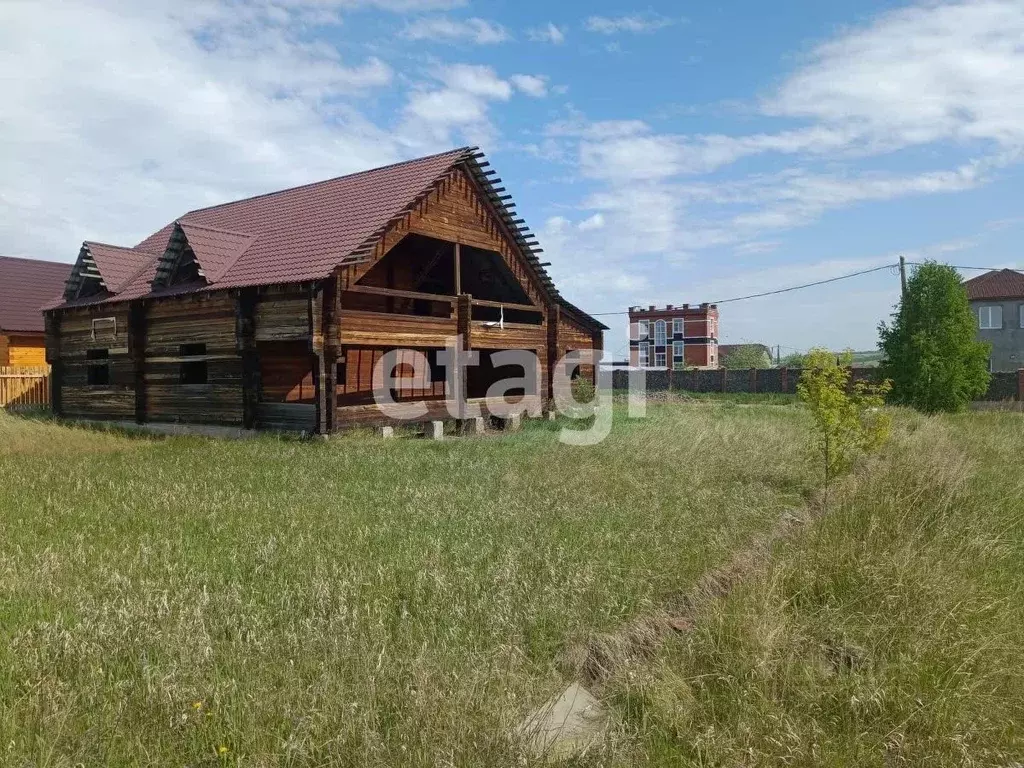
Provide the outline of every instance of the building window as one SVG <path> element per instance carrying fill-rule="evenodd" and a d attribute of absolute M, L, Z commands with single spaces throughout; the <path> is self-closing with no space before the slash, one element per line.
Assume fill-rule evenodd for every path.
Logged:
<path fill-rule="evenodd" d="M 649 356 L 649 345 L 647 342 L 643 342 L 639 345 L 638 356 L 638 366 L 643 367 L 648 366 Z"/>
<path fill-rule="evenodd" d="M 1002 307 L 998 305 L 991 306 L 983 306 L 979 308 L 979 325 L 980 329 L 1002 329 Z"/>
<path fill-rule="evenodd" d="M 666 343 L 666 324 L 664 320 L 658 320 L 655 324 L 655 346 L 664 346 Z"/>
<path fill-rule="evenodd" d="M 673 318 L 673 336 L 684 336 L 684 322 L 683 318 Z"/>
<path fill-rule="evenodd" d="M 179 345 L 179 353 L 181 358 L 180 369 L 180 383 L 189 385 L 200 384 L 206 384 L 208 380 L 207 360 L 203 359 L 206 354 L 206 343 L 201 343 Z"/>
<path fill-rule="evenodd" d="M 673 367 L 677 370 L 681 370 L 685 368 L 685 346 L 683 341 L 675 341 L 673 344 Z"/>
<path fill-rule="evenodd" d="M 108 385 L 110 381 L 109 358 L 109 349 L 89 349 L 86 354 L 87 364 L 87 384 L 93 386 L 103 386 Z"/>
<path fill-rule="evenodd" d="M 1020 314 L 1019 320 L 1020 320 L 1019 324 L 1021 328 L 1024 328 L 1024 303 L 1019 308 L 1019 316 Z"/>
<path fill-rule="evenodd" d="M 666 353 L 663 351 L 655 351 L 655 368 L 666 368 Z"/>
<path fill-rule="evenodd" d="M 648 338 L 649 330 L 649 326 L 648 321 L 642 320 L 637 322 L 636 327 L 636 340 L 643 340 Z"/>

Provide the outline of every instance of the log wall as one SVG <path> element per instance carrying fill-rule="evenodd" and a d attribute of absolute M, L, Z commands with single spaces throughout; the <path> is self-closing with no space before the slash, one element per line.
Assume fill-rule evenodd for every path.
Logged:
<path fill-rule="evenodd" d="M 128 352 L 128 306 L 123 304 L 87 309 L 69 310 L 63 314 L 60 325 L 59 350 L 61 375 L 59 381 L 62 415 L 75 419 L 134 420 L 134 368 Z M 102 385 L 88 384 L 89 350 L 107 350 L 108 383 Z"/>
<path fill-rule="evenodd" d="M 149 421 L 241 425 L 243 414 L 241 358 L 236 346 L 235 307 L 233 297 L 226 292 L 194 294 L 155 301 L 149 304 L 146 313 L 145 383 L 147 404 L 146 417 Z M 186 384 L 181 381 L 182 361 L 205 359 L 207 366 L 207 384 Z M 181 344 L 206 344 L 206 354 L 201 358 L 182 358 Z"/>

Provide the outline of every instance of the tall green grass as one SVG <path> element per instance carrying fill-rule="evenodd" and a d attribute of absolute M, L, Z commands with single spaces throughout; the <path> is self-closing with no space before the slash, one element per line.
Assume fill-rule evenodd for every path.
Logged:
<path fill-rule="evenodd" d="M 233 761 L 247 765 L 510 765 L 515 760 L 509 735 L 519 718 L 566 683 L 557 661 L 566 647 L 592 632 L 609 631 L 656 608 L 806 498 L 816 482 L 816 465 L 807 452 L 807 419 L 801 409 L 653 406 L 645 422 L 618 421 L 610 438 L 593 448 L 560 445 L 553 424 L 532 422 L 522 434 L 440 442 L 355 436 L 323 443 L 274 440 L 223 442 L 193 438 L 137 439 L 0 416 L 0 483 L 0 762 L 13 765 L 194 765 Z M 634 746 L 625 745 L 600 759 L 629 760 Z"/>
<path fill-rule="evenodd" d="M 1024 479 L 1020 470 L 1024 425 L 1019 414 L 989 413 L 927 419 L 906 415 L 887 453 L 844 484 L 825 515 L 790 542 L 778 545 L 768 566 L 750 574 L 727 598 L 703 604 L 691 635 L 672 639 L 655 658 L 622 668 L 606 692 L 625 719 L 633 749 L 629 759 L 656 765 L 923 766 L 1006 766 L 1024 761 Z"/>

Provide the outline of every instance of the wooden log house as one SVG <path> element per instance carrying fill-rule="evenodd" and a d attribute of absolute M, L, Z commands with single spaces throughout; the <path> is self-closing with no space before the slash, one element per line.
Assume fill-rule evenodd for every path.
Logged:
<path fill-rule="evenodd" d="M 479 150 L 463 148 L 424 158 L 187 213 L 131 249 L 92 242 L 83 243 L 60 302 L 45 310 L 46 340 L 54 411 L 66 418 L 220 425 L 327 433 L 351 426 L 393 423 L 374 402 L 374 366 L 387 351 L 419 350 L 429 363 L 412 378 L 409 366 L 399 365 L 400 384 L 392 393 L 398 401 L 426 403 L 424 420 L 446 418 L 457 394 L 489 414 L 498 404 L 487 400 L 488 387 L 500 378 L 525 375 L 530 385 L 512 393 L 526 411 L 536 414 L 548 406 L 555 362 L 571 350 L 601 349 L 603 325 L 561 297 L 538 258 L 539 248 Z M 437 356 L 456 337 L 464 350 L 479 350 L 481 363 L 450 382 Z M 538 356 L 534 371 L 510 371 L 491 365 L 491 352 L 513 349 L 531 350 Z"/>

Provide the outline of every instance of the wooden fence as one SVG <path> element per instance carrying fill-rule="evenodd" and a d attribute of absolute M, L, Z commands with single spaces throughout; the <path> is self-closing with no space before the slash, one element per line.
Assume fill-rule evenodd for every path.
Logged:
<path fill-rule="evenodd" d="M 44 407 L 50 405 L 49 367 L 0 367 L 0 408 L 16 409 Z"/>

